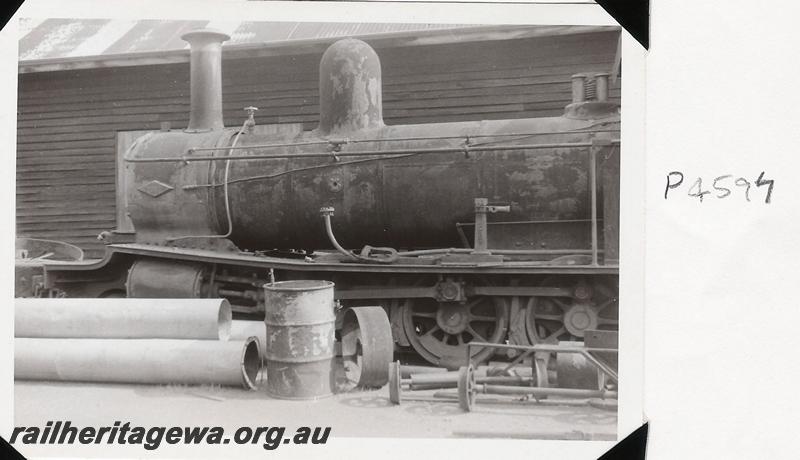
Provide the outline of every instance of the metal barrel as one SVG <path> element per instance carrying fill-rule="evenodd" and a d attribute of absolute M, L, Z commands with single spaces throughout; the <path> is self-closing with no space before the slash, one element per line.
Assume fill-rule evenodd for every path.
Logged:
<path fill-rule="evenodd" d="M 265 303 L 267 392 L 270 396 L 283 399 L 318 399 L 332 395 L 335 377 L 333 368 L 335 317 L 333 303 L 334 283 L 320 280 L 295 280 L 265 284 Z"/>

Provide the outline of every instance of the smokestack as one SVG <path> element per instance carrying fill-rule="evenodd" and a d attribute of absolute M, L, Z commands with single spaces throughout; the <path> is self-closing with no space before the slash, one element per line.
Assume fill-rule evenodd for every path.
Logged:
<path fill-rule="evenodd" d="M 201 29 L 185 33 L 181 38 L 189 43 L 191 51 L 190 58 L 190 96 L 191 100 L 190 119 L 186 132 L 201 132 L 222 129 L 224 126 L 222 113 L 221 48 L 223 42 L 230 39 L 230 35 L 211 29 Z"/>

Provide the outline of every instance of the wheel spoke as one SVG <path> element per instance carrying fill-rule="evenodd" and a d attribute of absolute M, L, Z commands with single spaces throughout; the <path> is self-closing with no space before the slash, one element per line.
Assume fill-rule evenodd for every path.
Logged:
<path fill-rule="evenodd" d="M 481 342 L 485 342 L 488 343 L 488 341 L 482 336 L 475 331 L 471 326 L 467 326 L 466 331 L 470 333 L 473 337 L 473 339 L 480 339 Z"/>
<path fill-rule="evenodd" d="M 598 318 L 598 325 L 618 325 L 619 323 L 617 319 L 609 318 Z"/>
<path fill-rule="evenodd" d="M 483 299 L 480 297 L 476 297 L 465 305 L 465 309 L 469 312 L 472 308 L 479 304 Z"/>
<path fill-rule="evenodd" d="M 494 316 L 478 315 L 471 315 L 470 318 L 470 322 L 473 321 L 478 321 L 482 322 L 486 321 L 491 322 L 496 322 L 497 320 L 498 319 Z"/>
<path fill-rule="evenodd" d="M 414 312 L 413 311 L 412 316 L 416 317 L 431 318 L 436 318 L 436 313 L 434 312 Z"/>
<path fill-rule="evenodd" d="M 557 330 L 548 336 L 547 337 L 544 341 L 546 342 L 550 342 L 552 340 L 557 340 L 558 337 L 565 332 L 566 332 L 566 328 L 562 326 Z"/>
<path fill-rule="evenodd" d="M 562 321 L 563 317 L 563 315 L 553 315 L 541 314 L 538 314 L 534 315 L 534 320 L 543 320 L 558 321 Z"/>
<path fill-rule="evenodd" d="M 615 299 L 612 298 L 603 303 L 599 306 L 595 309 L 598 313 L 602 311 L 613 303 Z"/>
<path fill-rule="evenodd" d="M 552 299 L 551 297 L 552 302 L 558 306 L 564 311 L 568 310 L 571 307 L 565 303 L 561 300 L 557 298 L 553 297 Z"/>
<path fill-rule="evenodd" d="M 490 296 L 471 296 L 465 303 L 447 302 L 437 302 L 433 299 L 413 299 L 405 300 L 402 306 L 402 325 L 411 345 L 418 354 L 430 362 L 451 369 L 457 369 L 463 362 L 463 354 L 468 342 L 501 343 L 506 337 L 508 326 L 508 309 L 501 299 L 494 299 Z M 493 349 L 477 350 L 473 353 L 475 361 L 482 361 L 492 354 Z M 529 299 L 521 296 L 517 306 L 523 307 Z"/>

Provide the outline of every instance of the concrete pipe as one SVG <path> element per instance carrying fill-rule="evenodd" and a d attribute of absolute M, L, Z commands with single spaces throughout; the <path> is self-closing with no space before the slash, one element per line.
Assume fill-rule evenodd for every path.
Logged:
<path fill-rule="evenodd" d="M 145 338 L 227 340 L 230 336 L 231 308 L 226 299 L 146 299 L 114 298 L 90 299 L 49 299 L 28 298 L 15 300 L 15 337 L 40 338 L 110 338 L 124 339 Z"/>
<path fill-rule="evenodd" d="M 258 339 L 262 360 L 266 358 L 266 324 L 262 321 L 235 320 L 231 322 L 230 339 L 233 340 L 244 340 L 250 337 L 255 337 Z"/>
<path fill-rule="evenodd" d="M 255 389 L 256 378 L 261 364 L 260 352 L 257 340 L 251 337 L 243 341 L 177 340 L 167 339 L 57 339 L 19 338 L 15 340 L 15 379 L 23 380 L 67 381 L 150 384 L 212 384 Z"/>

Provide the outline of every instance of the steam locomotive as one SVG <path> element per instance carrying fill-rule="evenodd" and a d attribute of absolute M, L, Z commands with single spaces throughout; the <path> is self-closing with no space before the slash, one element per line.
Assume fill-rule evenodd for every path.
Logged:
<path fill-rule="evenodd" d="M 103 232 L 107 255 L 100 261 L 45 264 L 40 275 L 31 277 L 36 295 L 80 297 L 227 298 L 238 315 L 264 317 L 263 284 L 274 280 L 321 279 L 335 282 L 335 297 L 342 306 L 381 305 L 389 315 L 396 351 L 415 353 L 431 363 L 455 369 L 464 362 L 467 342 L 531 344 L 580 339 L 588 329 L 618 329 L 619 105 L 608 100 L 608 74 L 577 75 L 572 78 L 573 101 L 559 117 L 386 126 L 382 119 L 381 64 L 373 48 L 358 39 L 343 39 L 328 47 L 320 63 L 320 120 L 318 128 L 300 133 L 259 134 L 255 106 L 242 127 L 226 128 L 222 120 L 221 55 L 225 34 L 208 29 L 190 32 L 183 37 L 191 46 L 191 111 L 188 129 L 146 133 L 124 155 L 127 213 L 136 230 Z M 472 348 L 474 361 L 487 360 L 495 350 Z"/>

